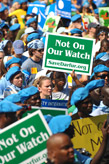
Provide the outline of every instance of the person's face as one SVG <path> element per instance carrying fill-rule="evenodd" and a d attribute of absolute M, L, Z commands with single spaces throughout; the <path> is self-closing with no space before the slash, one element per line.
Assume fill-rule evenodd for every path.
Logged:
<path fill-rule="evenodd" d="M 101 94 L 102 100 L 104 104 L 105 105 L 109 107 L 109 86 L 107 87 L 103 87 L 101 91 Z"/>
<path fill-rule="evenodd" d="M 8 39 L 9 35 L 9 29 L 7 28 L 3 28 L 2 30 L 4 38 L 7 39 Z"/>
<path fill-rule="evenodd" d="M 98 79 L 104 79 L 105 81 L 105 85 L 108 85 L 109 83 L 109 72 L 100 72 L 96 74 L 95 79 L 95 80 Z"/>
<path fill-rule="evenodd" d="M 33 56 L 37 58 L 37 62 L 38 62 L 43 58 L 44 50 L 45 49 L 41 49 L 37 50 L 34 50 L 33 52 Z"/>
<path fill-rule="evenodd" d="M 104 42 L 102 46 L 101 47 L 101 52 L 107 52 L 109 49 L 109 42 Z"/>
<path fill-rule="evenodd" d="M 4 57 L 4 52 L 0 52 L 0 63 Z"/>
<path fill-rule="evenodd" d="M 52 92 L 52 85 L 51 80 L 47 79 L 43 81 L 42 82 L 41 86 L 38 87 L 39 91 L 41 94 L 41 99 L 43 97 L 50 96 Z"/>
<path fill-rule="evenodd" d="M 58 90 L 61 91 L 62 91 L 66 82 L 65 77 L 60 78 L 62 77 L 58 78 L 60 79 L 55 79 L 55 86 L 57 86 Z"/>
<path fill-rule="evenodd" d="M 36 93 L 36 94 L 31 96 L 26 102 L 28 104 L 32 106 L 41 106 L 41 102 L 40 93 Z"/>
<path fill-rule="evenodd" d="M 23 10 L 25 10 L 26 11 L 28 7 L 27 4 L 27 2 L 23 2 L 25 3 L 21 3 L 23 4 L 21 5 Z"/>
<path fill-rule="evenodd" d="M 84 115 L 89 115 L 92 111 L 92 104 L 93 106 L 92 101 L 90 96 L 89 96 L 81 102 L 80 101 L 78 111 L 82 112 Z"/>
<path fill-rule="evenodd" d="M 100 33 L 99 38 L 100 41 L 104 40 L 102 39 L 107 39 L 107 34 L 105 32 L 101 32 L 103 33 Z"/>
<path fill-rule="evenodd" d="M 97 88 L 92 91 L 90 93 L 93 103 L 94 104 L 98 106 L 100 104 L 101 98 L 101 89 L 99 88 Z"/>
<path fill-rule="evenodd" d="M 11 54 L 12 44 L 11 42 L 8 42 L 6 48 L 6 52 L 4 52 L 8 55 L 10 55 Z"/>
<path fill-rule="evenodd" d="M 97 29 L 92 27 L 88 30 L 95 35 L 96 31 L 96 30 Z"/>
<path fill-rule="evenodd" d="M 72 164 L 74 161 L 74 153 L 73 146 L 69 137 L 67 136 L 62 136 L 62 138 L 59 138 L 59 142 L 55 144 L 57 145 L 54 146 L 54 163 L 59 164 Z"/>
<path fill-rule="evenodd" d="M 20 73 L 16 75 L 15 76 L 12 81 L 12 83 L 16 86 L 20 88 L 22 85 L 23 81 L 23 77 L 22 73 Z"/>
<path fill-rule="evenodd" d="M 74 26 L 74 28 L 82 29 L 82 25 L 81 24 L 82 20 L 80 19 L 79 19 L 75 22 L 73 22 Z"/>
<path fill-rule="evenodd" d="M 32 27 L 36 30 L 37 29 L 37 25 L 35 21 L 31 23 L 30 26 L 31 27 Z"/>

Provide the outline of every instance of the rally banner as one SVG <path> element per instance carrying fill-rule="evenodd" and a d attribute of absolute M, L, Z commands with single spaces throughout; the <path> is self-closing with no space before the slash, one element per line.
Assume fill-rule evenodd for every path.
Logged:
<path fill-rule="evenodd" d="M 44 25 L 43 32 L 56 32 L 59 22 L 61 17 L 59 16 L 48 15 Z"/>
<path fill-rule="evenodd" d="M 56 9 L 57 15 L 59 15 L 64 18 L 71 19 L 71 0 L 56 0 Z"/>
<path fill-rule="evenodd" d="M 28 6 L 27 14 L 29 14 L 33 13 L 38 15 L 39 13 L 39 11 L 40 9 L 43 13 L 45 11 L 46 5 L 45 3 L 37 1 L 36 1 L 32 3 L 27 4 L 29 5 Z"/>
<path fill-rule="evenodd" d="M 109 7 L 100 7 L 99 10 L 100 23 L 105 26 L 108 27 L 109 27 Z"/>
<path fill-rule="evenodd" d="M 66 72 L 72 72 L 72 70 L 75 70 L 76 73 L 82 74 L 91 75 L 93 61 L 94 51 L 95 39 L 91 39 L 76 37 L 64 35 L 48 34 L 47 34 L 45 46 L 43 61 L 43 69 Z"/>
<path fill-rule="evenodd" d="M 73 144 L 75 149 L 81 148 L 85 148 L 91 155 L 92 158 L 96 153 L 98 150 L 102 141 L 102 135 L 101 128 L 103 124 L 104 120 L 108 119 L 107 118 L 107 115 L 101 115 L 99 116 L 93 117 L 81 119 L 76 120 L 72 120 L 72 121 L 71 125 L 73 122 L 74 126 L 74 129 L 75 135 L 72 139 Z M 82 142 L 77 142 L 80 141 Z"/>
<path fill-rule="evenodd" d="M 35 112 L 36 111 L 40 109 L 44 116 L 45 115 L 49 115 L 53 116 L 62 115 L 67 115 L 68 113 L 67 109 L 63 108 L 56 108 L 46 107 L 42 107 L 32 106 L 32 109 L 27 111 L 27 112 L 24 113 L 22 117 L 25 117 L 30 114 Z"/>
<path fill-rule="evenodd" d="M 5 164 L 27 164 L 32 163 L 36 164 L 36 163 L 40 164 L 44 164 L 47 157 L 46 144 L 46 142 L 51 134 L 52 134 L 41 112 L 40 111 L 36 111 L 36 112 L 16 122 L 0 131 L 0 163 Z"/>
<path fill-rule="evenodd" d="M 41 107 L 45 107 L 58 108 L 66 108 L 67 110 L 67 102 L 69 101 L 65 100 L 57 100 L 45 99 L 41 99 Z"/>

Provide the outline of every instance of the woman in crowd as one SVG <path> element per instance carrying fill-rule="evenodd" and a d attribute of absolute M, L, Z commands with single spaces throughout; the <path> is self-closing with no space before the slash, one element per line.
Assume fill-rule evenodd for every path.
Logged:
<path fill-rule="evenodd" d="M 34 81 L 33 85 L 37 87 L 38 87 L 40 94 L 41 99 L 51 99 L 52 89 L 52 83 L 50 78 L 45 76 L 42 76 L 40 77 Z"/>
<path fill-rule="evenodd" d="M 4 97 L 7 97 L 8 95 L 16 93 L 22 89 L 23 87 L 22 88 L 23 82 L 23 75 L 19 67 L 17 66 L 13 66 L 15 67 L 10 68 L 7 73 L 6 75 L 6 79 L 10 81 L 11 85 L 6 88 L 4 92 Z"/>

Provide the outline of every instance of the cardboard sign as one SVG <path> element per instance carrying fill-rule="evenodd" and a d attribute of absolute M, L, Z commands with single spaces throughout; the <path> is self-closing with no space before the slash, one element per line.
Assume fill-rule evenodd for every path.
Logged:
<path fill-rule="evenodd" d="M 46 142 L 49 137 L 51 134 L 51 132 L 41 112 L 40 111 L 36 111 L 36 112 L 16 122 L 0 131 L 0 163 L 5 164 L 19 164 L 25 164 L 34 163 L 43 164 L 47 157 L 46 146 Z"/>
<path fill-rule="evenodd" d="M 56 7 L 57 15 L 59 15 L 64 18 L 70 19 L 71 17 L 71 0 L 56 0 L 56 4 L 57 8 Z"/>
<path fill-rule="evenodd" d="M 43 29 L 43 32 L 56 32 L 56 30 L 58 26 L 60 20 L 60 16 L 54 16 L 48 15 Z"/>
<path fill-rule="evenodd" d="M 95 155 L 99 148 L 102 141 L 102 135 L 101 128 L 103 124 L 104 120 L 108 119 L 107 118 L 107 115 L 101 115 L 99 116 L 87 118 L 82 119 L 74 120 L 72 122 L 74 125 L 75 136 L 76 137 L 72 138 L 73 145 L 74 143 L 74 148 L 78 149 L 79 148 L 84 148 L 93 155 L 91 156 L 93 157 Z M 80 141 L 82 142 L 77 142 Z"/>
<path fill-rule="evenodd" d="M 35 112 L 36 111 L 40 109 L 44 116 L 45 115 L 49 115 L 53 116 L 62 115 L 67 115 L 68 114 L 67 109 L 61 108 L 57 108 L 43 107 L 37 107 L 33 106 L 32 109 L 33 110 L 30 110 L 24 113 L 23 116 L 24 117 L 30 114 Z"/>
<path fill-rule="evenodd" d="M 102 23 L 103 24 L 102 22 L 104 21 L 104 26 L 109 27 L 109 7 L 100 7 L 99 10 L 100 23 Z"/>
<path fill-rule="evenodd" d="M 65 72 L 72 72 L 72 70 L 75 70 L 76 73 L 82 74 L 91 75 L 92 66 L 94 53 L 93 50 L 94 45 L 95 41 L 94 39 L 91 39 L 76 37 L 64 35 L 48 34 L 46 38 L 45 48 L 44 53 L 43 65 L 43 69 L 53 70 Z"/>

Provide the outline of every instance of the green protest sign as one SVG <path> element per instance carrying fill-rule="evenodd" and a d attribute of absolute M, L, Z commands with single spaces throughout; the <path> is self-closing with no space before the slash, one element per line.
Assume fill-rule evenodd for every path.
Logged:
<path fill-rule="evenodd" d="M 100 7 L 99 10 L 100 24 L 102 23 L 104 26 L 109 27 L 109 7 Z"/>
<path fill-rule="evenodd" d="M 23 116 L 24 117 L 40 109 L 44 116 L 45 115 L 49 115 L 53 116 L 62 115 L 67 115 L 68 114 L 67 109 L 60 108 L 56 108 L 42 107 L 37 107 L 33 106 L 32 109 L 33 110 L 30 110 L 24 113 Z"/>
<path fill-rule="evenodd" d="M 91 74 L 93 58 L 94 54 L 93 48 L 95 43 L 95 39 L 91 39 L 76 37 L 64 35 L 48 34 L 46 39 L 44 55 L 43 64 L 43 69 L 54 70 L 65 72 L 72 72 L 73 69 L 77 73 L 89 75 Z"/>
<path fill-rule="evenodd" d="M 36 164 L 43 164 L 47 157 L 46 146 L 46 142 L 49 137 L 51 134 L 51 132 L 41 112 L 42 111 L 37 111 L 32 114 L 22 119 L 7 127 L 0 131 L 0 163 L 3 164 L 28 164 L 32 163 Z"/>

